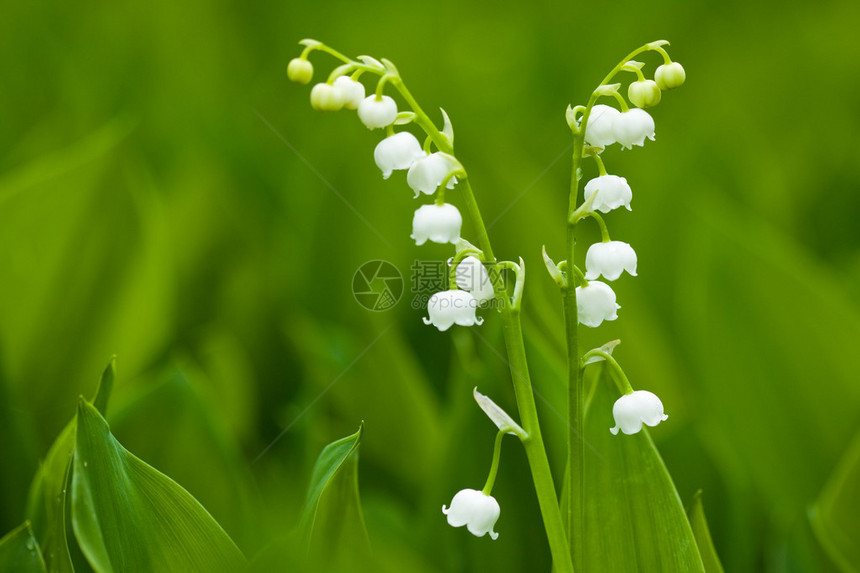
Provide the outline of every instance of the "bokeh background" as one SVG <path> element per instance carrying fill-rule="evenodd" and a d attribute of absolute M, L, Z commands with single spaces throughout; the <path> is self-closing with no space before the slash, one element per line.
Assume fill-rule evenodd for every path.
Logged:
<path fill-rule="evenodd" d="M 442 333 L 423 325 L 407 294 L 394 309 L 373 314 L 356 303 L 350 290 L 354 271 L 368 259 L 390 260 L 408 277 L 413 260 L 446 260 L 451 250 L 436 245 L 417 248 L 409 238 L 414 201 L 401 173 L 383 182 L 371 158 L 380 133 L 367 131 L 352 113 L 320 114 L 309 110 L 308 87 L 288 83 L 284 69 L 305 36 L 324 40 L 348 54 L 390 57 L 427 111 L 443 106 L 454 122 L 458 156 L 468 169 L 499 257 L 526 260 L 525 332 L 554 469 L 562 467 L 564 358 L 560 299 L 541 265 L 540 246 L 561 259 L 570 145 L 563 109 L 584 101 L 598 80 L 630 49 L 657 38 L 672 40 L 670 53 L 687 68 L 688 82 L 654 109 L 658 140 L 632 152 L 606 152 L 609 171 L 627 177 L 634 190 L 633 211 L 608 215 L 612 237 L 632 243 L 639 254 L 639 278 L 619 280 L 620 321 L 585 334 L 588 345 L 622 338 L 617 355 L 634 383 L 661 395 L 671 418 L 652 432 L 685 504 L 701 488 L 712 534 L 727 571 L 835 571 L 810 528 L 808 513 L 860 428 L 856 343 L 860 342 L 860 115 L 856 109 L 860 87 L 860 4 L 849 0 L 806 2 L 493 3 L 487 2 L 95 2 L 87 5 L 13 0 L 4 4 L 0 34 L 0 532 L 21 523 L 26 491 L 41 456 L 71 416 L 79 394 L 91 395 L 110 355 L 118 354 L 119 376 L 109 420 L 123 445 L 188 488 L 251 556 L 296 525 L 314 460 L 323 446 L 367 423 L 361 447 L 360 483 L 367 526 L 381 569 L 417 571 L 549 570 L 548 553 L 524 456 L 513 441 L 506 444 L 495 494 L 503 507 L 496 543 L 448 527 L 439 509 L 459 489 L 484 483 L 495 431 L 470 400 L 474 385 L 509 409 L 515 408 L 496 318 L 489 314 L 477 337 L 465 329 Z M 318 78 L 335 64 L 320 53 L 313 58 Z"/>

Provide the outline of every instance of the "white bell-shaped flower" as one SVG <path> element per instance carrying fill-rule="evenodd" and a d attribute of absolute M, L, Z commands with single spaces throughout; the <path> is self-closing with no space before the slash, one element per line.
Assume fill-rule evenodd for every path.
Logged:
<path fill-rule="evenodd" d="M 458 287 L 471 293 L 479 304 L 494 298 L 495 294 L 490 277 L 485 267 L 477 257 L 472 256 L 468 256 L 461 261 L 457 267 L 455 274 L 455 279 Z"/>
<path fill-rule="evenodd" d="M 383 95 L 379 100 L 375 95 L 371 95 L 360 102 L 357 109 L 358 117 L 368 129 L 384 128 L 393 123 L 397 117 L 398 111 L 396 103 L 391 97 Z"/>
<path fill-rule="evenodd" d="M 612 321 L 617 319 L 617 310 L 621 308 L 616 302 L 616 296 L 611 287 L 601 281 L 591 281 L 585 286 L 576 287 L 578 319 L 581 324 L 590 327 L 597 327 L 604 321 Z"/>
<path fill-rule="evenodd" d="M 333 83 L 334 87 L 340 90 L 343 96 L 343 106 L 347 109 L 355 110 L 365 98 L 365 89 L 364 85 L 348 76 L 339 76 Z"/>
<path fill-rule="evenodd" d="M 449 526 L 458 527 L 467 526 L 468 531 L 476 536 L 481 537 L 488 533 L 493 540 L 498 539 L 498 534 L 493 528 L 500 515 L 500 506 L 494 497 L 485 494 L 481 491 L 472 489 L 463 489 L 454 495 L 449 508 L 442 506 L 442 512 L 446 515 Z"/>
<path fill-rule="evenodd" d="M 411 238 L 415 240 L 418 246 L 422 245 L 428 240 L 437 243 L 455 243 L 459 240 L 462 221 L 462 216 L 456 207 L 448 203 L 441 205 L 432 204 L 420 206 L 415 212 L 413 219 L 413 231 Z"/>
<path fill-rule="evenodd" d="M 592 179 L 585 185 L 584 196 L 586 200 L 593 194 L 597 192 L 591 205 L 592 210 L 607 213 L 619 207 L 624 206 L 627 210 L 631 210 L 630 203 L 632 199 L 632 191 L 625 178 L 614 175 L 603 175 Z"/>
<path fill-rule="evenodd" d="M 382 140 L 376 147 L 374 151 L 374 160 L 382 172 L 384 179 L 388 179 L 393 170 L 408 169 L 416 159 L 424 156 L 424 152 L 415 136 L 409 132 L 403 131 L 390 136 Z"/>
<path fill-rule="evenodd" d="M 613 132 L 615 139 L 626 149 L 630 149 L 634 145 L 643 146 L 646 137 L 654 142 L 655 138 L 655 124 L 653 119 L 649 113 L 642 109 L 638 108 L 632 108 L 627 111 L 619 114 L 613 123 Z"/>
<path fill-rule="evenodd" d="M 421 193 L 433 194 L 442 182 L 455 168 L 454 162 L 442 153 L 436 152 L 414 161 L 407 174 L 407 183 L 415 192 L 415 198 Z M 456 178 L 451 177 L 447 185 L 447 189 L 452 189 L 456 183 Z"/>
<path fill-rule="evenodd" d="M 619 241 L 609 241 L 594 244 L 590 246 L 586 254 L 586 269 L 585 278 L 590 281 L 596 279 L 602 274 L 608 281 L 615 281 L 625 270 L 632 276 L 636 276 L 637 256 L 632 247 L 627 243 Z"/>
<path fill-rule="evenodd" d="M 668 418 L 664 413 L 664 408 L 662 403 L 656 395 L 648 391 L 638 390 L 620 397 L 613 406 L 613 415 L 616 425 L 609 430 L 613 435 L 617 435 L 619 429 L 625 434 L 630 435 L 640 432 L 643 423 L 653 427 Z"/>
<path fill-rule="evenodd" d="M 617 142 L 613 127 L 616 118 L 622 114 L 618 109 L 607 105 L 599 104 L 593 106 L 586 125 L 585 136 L 585 141 L 591 145 L 597 147 L 605 147 Z"/>
<path fill-rule="evenodd" d="M 436 326 L 439 331 L 445 331 L 455 324 L 463 326 L 479 325 L 483 322 L 482 318 L 476 316 L 477 302 L 471 293 L 461 290 L 448 290 L 433 294 L 430 298 L 427 305 L 429 317 L 423 318 L 424 323 Z"/>

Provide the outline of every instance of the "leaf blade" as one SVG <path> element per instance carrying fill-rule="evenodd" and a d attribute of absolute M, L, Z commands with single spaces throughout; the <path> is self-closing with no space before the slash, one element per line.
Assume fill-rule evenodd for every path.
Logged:
<path fill-rule="evenodd" d="M 696 540 L 706 573 L 724 573 L 719 557 L 714 547 L 705 515 L 701 497 L 701 489 L 695 495 L 691 506 L 688 513 L 688 516 L 693 533 Z"/>
<path fill-rule="evenodd" d="M 584 484 L 585 490 L 585 523 L 590 524 L 583 533 L 582 571 L 604 571 L 645 572 L 654 571 L 686 573 L 705 571 L 693 534 L 674 484 L 646 429 L 636 434 L 614 436 L 608 431 L 612 423 L 613 387 L 604 370 L 595 387 L 585 421 L 585 438 L 590 446 L 586 448 Z"/>
<path fill-rule="evenodd" d="M 0 539 L 0 571 L 13 571 L 17 573 L 46 573 L 47 569 L 38 544 L 30 528 L 29 522 L 24 523 Z"/>
<path fill-rule="evenodd" d="M 106 422 L 95 407 L 81 399 L 78 410 L 72 488 L 72 523 L 75 536 L 83 553 L 98 573 L 150 571 L 179 572 L 238 571 L 245 565 L 245 558 L 226 533 L 197 500 L 175 482 L 131 454 L 112 436 Z"/>
<path fill-rule="evenodd" d="M 363 421 L 357 432 L 327 445 L 320 454 L 314 467 L 300 524 L 300 534 L 309 554 L 316 558 L 329 559 L 323 552 L 330 551 L 335 546 L 340 549 L 339 553 L 360 553 L 369 549 L 369 541 L 360 505 L 358 487 L 358 450 L 364 428 Z M 325 546 L 320 542 L 326 540 Z"/>

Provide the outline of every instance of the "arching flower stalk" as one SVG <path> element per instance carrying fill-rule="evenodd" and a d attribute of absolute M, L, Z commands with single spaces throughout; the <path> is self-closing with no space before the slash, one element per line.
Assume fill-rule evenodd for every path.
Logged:
<path fill-rule="evenodd" d="M 362 56 L 352 59 L 315 40 L 303 40 L 304 51 L 288 64 L 288 78 L 300 84 L 310 83 L 315 69 L 308 59 L 313 52 L 325 52 L 341 63 L 311 90 L 311 106 L 321 111 L 356 110 L 358 118 L 369 130 L 386 130 L 372 154 L 385 180 L 396 171 L 406 171 L 406 183 L 417 197 L 423 194 L 435 197 L 435 203 L 418 207 L 413 216 L 412 237 L 419 246 L 428 241 L 454 245 L 448 288 L 430 296 L 424 323 L 444 332 L 455 325 L 470 327 L 484 322 L 476 310 L 491 307 L 499 312 L 521 426 L 490 399 L 474 391 L 477 402 L 499 429 L 490 474 L 483 490 L 463 489 L 442 509 L 452 527 L 466 526 L 474 535 L 497 537 L 494 527 L 500 513 L 499 503 L 490 495 L 497 473 L 501 438 L 509 432 L 518 437 L 526 452 L 556 572 L 573 573 L 572 549 L 582 548 L 582 515 L 574 510 L 583 507 L 583 426 L 584 404 L 581 371 L 588 364 L 605 360 L 615 369 L 621 395 L 612 411 L 616 424 L 612 432 L 637 433 L 643 424 L 652 426 L 666 419 L 660 399 L 648 391 L 634 391 L 612 354 L 616 341 L 581 356 L 578 347 L 578 324 L 593 328 L 618 318 L 616 295 L 611 286 L 596 279 L 615 281 L 625 272 L 637 276 L 637 254 L 627 242 L 612 241 L 604 215 L 623 207 L 631 211 L 632 189 L 624 177 L 607 173 L 601 154 L 616 143 L 626 150 L 655 140 L 655 119 L 643 109 L 659 104 L 664 90 L 680 86 L 686 77 L 683 67 L 669 58 L 664 41 L 652 42 L 633 51 L 605 77 L 584 106 L 569 107 L 565 116 L 574 136 L 573 171 L 568 206 L 566 259 L 557 264 L 543 250 L 544 263 L 563 294 L 569 369 L 569 407 L 568 466 L 565 505 L 560 507 L 540 428 L 524 346 L 520 316 L 525 280 L 525 261 L 497 260 L 465 168 L 454 152 L 454 130 L 446 111 L 440 110 L 444 125 L 438 127 L 407 89 L 397 68 L 388 60 Z M 575 228 L 586 219 L 593 219 L 600 227 L 601 241 L 588 247 L 584 273 L 575 262 Z M 644 64 L 632 58 L 653 50 L 664 58 L 653 79 L 644 77 Z M 599 172 L 586 183 L 581 203 L 579 187 L 584 159 L 593 158 Z M 462 218 L 458 203 L 472 224 L 475 246 L 461 237 Z M 620 72 L 636 73 L 636 79 L 628 85 L 626 100 L 620 90 L 622 83 L 612 83 Z M 516 278 L 512 294 L 508 292 L 501 279 L 504 270 Z M 617 106 L 597 102 L 599 98 L 612 98 Z M 367 77 L 375 78 L 375 85 L 361 83 Z"/>

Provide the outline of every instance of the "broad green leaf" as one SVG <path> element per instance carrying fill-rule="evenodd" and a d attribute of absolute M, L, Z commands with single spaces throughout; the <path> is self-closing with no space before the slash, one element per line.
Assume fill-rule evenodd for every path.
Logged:
<path fill-rule="evenodd" d="M 691 528 L 672 480 L 646 428 L 633 435 L 612 435 L 608 429 L 614 425 L 612 407 L 619 394 L 605 369 L 594 387 L 586 417 L 585 432 L 585 523 L 580 571 L 620 572 L 705 573 Z"/>
<path fill-rule="evenodd" d="M 68 490 L 71 480 L 72 460 L 75 444 L 75 434 L 76 418 L 73 418 L 61 432 L 49 450 L 44 460 L 38 469 L 29 493 L 27 515 L 42 549 L 45 560 L 50 570 L 63 573 L 75 571 L 69 548 L 70 534 L 68 508 Z M 103 372 L 94 400 L 101 412 L 105 414 L 116 374 L 116 361 L 114 357 Z M 70 539 L 73 546 L 75 539 Z"/>
<path fill-rule="evenodd" d="M 190 494 L 175 482 L 131 454 L 113 437 L 105 420 L 91 404 L 81 398 L 78 409 L 72 484 L 72 526 L 82 552 L 98 573 L 118 572 L 231 572 L 241 570 L 245 563 L 243 555 L 222 528 Z"/>
<path fill-rule="evenodd" d="M 308 495 L 300 524 L 300 534 L 312 557 L 336 557 L 336 553 L 353 555 L 369 549 L 369 543 L 360 504 L 358 485 L 358 450 L 364 426 L 363 422 L 356 433 L 331 443 L 323 449 L 314 467 L 308 491 Z"/>
<path fill-rule="evenodd" d="M 200 372 L 183 365 L 182 369 L 171 367 L 145 381 L 146 392 L 133 398 L 129 403 L 116 408 L 111 418 L 111 431 L 122 438 L 125 447 L 179 483 L 203 505 L 238 545 L 247 550 L 261 543 L 261 520 L 257 514 L 258 506 L 254 479 L 239 452 L 231 433 L 225 429 L 225 419 L 214 412 L 211 400 L 207 401 L 201 391 L 210 381 Z M 189 463 L 189 455 L 192 451 L 194 463 Z"/>
<path fill-rule="evenodd" d="M 811 512 L 811 520 L 816 536 L 831 558 L 845 572 L 860 572 L 860 496 L 860 435 L 858 435 L 827 483 Z"/>
<path fill-rule="evenodd" d="M 0 571 L 13 573 L 43 573 L 47 571 L 39 546 L 27 522 L 12 531 L 0 539 Z"/>
<path fill-rule="evenodd" d="M 688 515 L 693 534 L 696 540 L 706 573 L 723 573 L 723 569 L 717 553 L 713 545 L 702 502 L 700 489 L 695 495 L 692 504 L 689 509 Z"/>

